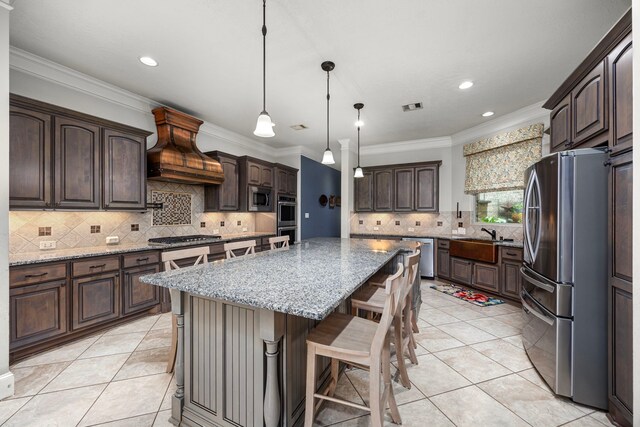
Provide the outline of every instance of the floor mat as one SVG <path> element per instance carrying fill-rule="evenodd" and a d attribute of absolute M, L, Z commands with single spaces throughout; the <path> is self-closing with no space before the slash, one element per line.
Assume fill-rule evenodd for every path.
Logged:
<path fill-rule="evenodd" d="M 447 284 L 438 284 L 429 286 L 436 290 L 479 306 L 489 306 L 503 304 L 503 300 L 485 295 L 481 293 L 470 290 L 464 289 L 458 286 Z"/>

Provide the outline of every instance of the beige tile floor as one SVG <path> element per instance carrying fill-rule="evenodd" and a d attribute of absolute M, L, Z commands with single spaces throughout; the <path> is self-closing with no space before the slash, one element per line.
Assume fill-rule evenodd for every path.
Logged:
<path fill-rule="evenodd" d="M 423 304 L 419 322 L 420 332 L 417 336 L 419 365 L 408 365 L 412 388 L 408 391 L 395 380 L 394 387 L 404 426 L 548 426 L 599 427 L 610 425 L 604 413 L 555 397 L 533 368 L 522 347 L 519 332 L 522 322 L 519 308 L 507 304 L 491 307 L 479 307 L 432 290 L 429 281 L 423 281 Z M 176 389 L 173 376 L 164 372 L 170 339 L 170 314 L 163 314 L 144 318 L 20 362 L 12 367 L 16 380 L 16 395 L 0 402 L 0 426 L 133 426 L 138 427 L 169 426 L 170 397 Z M 316 418 L 317 426 L 369 426 L 369 416 L 357 409 L 326 403 Z M 352 368 L 341 376 L 337 396 L 362 404 L 368 402 L 368 372 Z M 387 424 L 392 425 L 387 414 Z"/>

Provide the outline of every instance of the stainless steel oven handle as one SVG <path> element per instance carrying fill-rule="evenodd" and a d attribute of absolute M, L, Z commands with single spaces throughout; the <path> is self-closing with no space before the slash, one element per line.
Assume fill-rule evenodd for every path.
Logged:
<path fill-rule="evenodd" d="M 520 267 L 520 272 L 521 276 L 531 283 L 540 288 L 548 292 L 552 293 L 556 290 L 555 289 L 554 287 L 550 285 L 538 280 L 526 273 L 526 271 L 524 267 Z"/>
<path fill-rule="evenodd" d="M 554 320 L 550 319 L 546 316 L 540 313 L 528 304 L 525 301 L 523 296 L 521 299 L 521 302 L 524 310 L 527 314 L 531 314 L 546 323 L 550 326 L 552 326 L 554 322 Z"/>

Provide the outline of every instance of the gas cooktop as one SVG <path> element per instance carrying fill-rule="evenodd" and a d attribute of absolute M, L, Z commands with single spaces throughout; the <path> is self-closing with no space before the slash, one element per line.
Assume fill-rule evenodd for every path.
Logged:
<path fill-rule="evenodd" d="M 222 237 L 218 235 L 188 235 L 184 236 L 163 237 L 157 238 L 150 238 L 147 242 L 151 245 L 166 245 L 180 243 L 186 243 L 203 241 L 215 239 L 219 239 Z"/>

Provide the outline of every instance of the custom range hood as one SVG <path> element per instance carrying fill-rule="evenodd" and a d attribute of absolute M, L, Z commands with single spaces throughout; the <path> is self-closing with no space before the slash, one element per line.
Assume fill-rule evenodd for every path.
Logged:
<path fill-rule="evenodd" d="M 224 180 L 223 170 L 220 163 L 202 153 L 196 146 L 196 136 L 203 121 L 168 107 L 159 107 L 151 111 L 154 115 L 158 133 L 158 139 L 156 145 L 147 151 L 147 173 L 148 179 L 186 184 L 221 184 Z"/>

